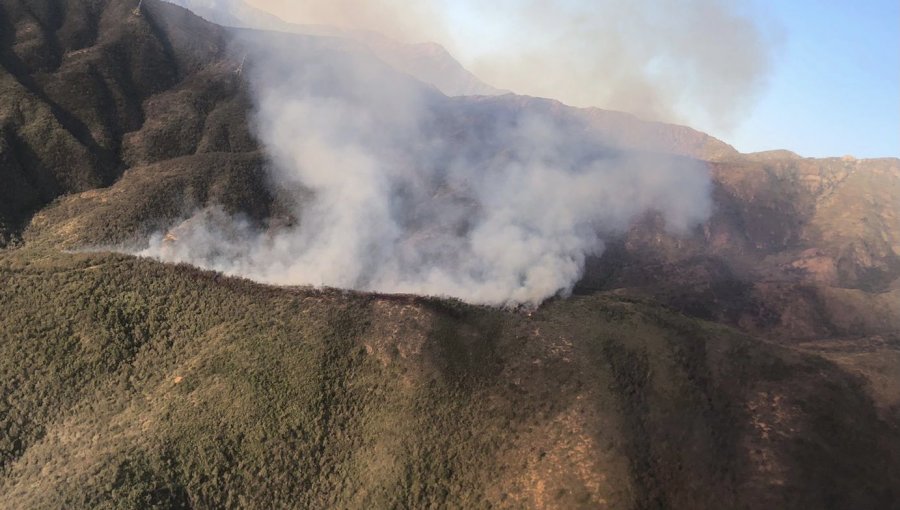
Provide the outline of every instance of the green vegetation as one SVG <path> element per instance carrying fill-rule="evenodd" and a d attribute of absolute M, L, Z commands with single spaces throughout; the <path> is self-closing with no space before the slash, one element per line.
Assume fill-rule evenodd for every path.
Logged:
<path fill-rule="evenodd" d="M 900 446 L 858 380 L 819 358 L 776 347 L 636 301 L 597 296 L 554 302 L 531 315 L 429 299 L 267 287 L 190 268 L 113 255 L 68 254 L 26 247 L 0 254 L 0 466 L 0 498 L 8 508 L 459 507 L 575 507 L 718 508 L 746 503 L 750 506 L 824 507 L 837 500 L 845 507 L 884 507 L 897 496 L 897 471 L 888 469 Z"/>
<path fill-rule="evenodd" d="M 63 197 L 35 215 L 24 237 L 31 246 L 58 247 L 69 249 L 102 246 L 128 246 L 140 240 L 146 241 L 152 233 L 170 227 L 175 220 L 187 218 L 195 208 L 208 204 L 217 204 L 230 214 L 240 214 L 261 223 L 266 218 L 281 214 L 278 206 L 265 184 L 262 156 L 258 153 L 236 154 L 214 153 L 184 157 L 158 164 L 131 169 L 111 188 Z"/>

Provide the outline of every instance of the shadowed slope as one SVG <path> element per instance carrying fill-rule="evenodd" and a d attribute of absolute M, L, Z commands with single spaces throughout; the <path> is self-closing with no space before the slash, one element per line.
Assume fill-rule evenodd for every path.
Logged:
<path fill-rule="evenodd" d="M 246 124 L 247 101 L 240 82 L 229 70 L 234 68 L 226 59 L 227 40 L 222 30 L 173 5 L 147 1 L 140 16 L 133 15 L 134 1 L 45 0 L 33 2 L 6 0 L 0 3 L 0 87 L 0 171 L 6 184 L 0 192 L 0 227 L 4 238 L 15 232 L 32 213 L 58 196 L 110 185 L 127 167 L 202 152 L 256 150 Z"/>

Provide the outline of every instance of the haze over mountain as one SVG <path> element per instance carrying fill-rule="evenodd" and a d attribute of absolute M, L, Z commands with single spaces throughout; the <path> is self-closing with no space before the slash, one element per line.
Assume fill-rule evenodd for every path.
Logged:
<path fill-rule="evenodd" d="M 900 160 L 805 159 L 786 152 L 740 154 L 725 143 L 689 128 L 641 121 L 630 115 L 520 96 L 448 97 L 345 38 L 221 28 L 167 2 L 116 0 L 0 0 L 0 232 L 0 508 L 452 507 L 551 508 L 893 508 L 900 496 Z M 308 249 L 333 246 L 317 237 L 341 234 L 352 241 L 315 258 L 323 278 L 370 280 L 396 259 L 420 262 L 399 268 L 456 267 L 493 260 L 475 247 L 501 243 L 496 252 L 515 258 L 478 269 L 505 297 L 482 301 L 528 303 L 528 309 L 477 306 L 440 298 L 267 285 L 121 252 L 143 252 L 260 278 L 260 268 L 287 276 Z M 520 277 L 541 264 L 564 268 L 535 299 L 517 299 L 515 290 L 541 288 Z M 483 239 L 471 235 L 478 225 L 501 226 Z M 519 227 L 521 246 L 502 235 Z"/>
<path fill-rule="evenodd" d="M 760 4 L 740 4 L 726 0 L 688 0 L 676 4 L 642 0 L 574 0 L 561 3 L 542 0 L 502 0 L 498 2 L 421 0 L 413 3 L 390 0 L 244 0 L 249 4 L 293 22 L 320 24 L 358 30 L 374 30 L 402 41 L 435 41 L 450 49 L 467 67 L 489 83 L 522 94 L 559 99 L 573 106 L 606 108 L 631 112 L 649 120 L 687 122 L 725 133 L 739 124 L 765 89 L 780 47 L 779 27 L 769 19 L 756 15 Z"/>
<path fill-rule="evenodd" d="M 429 42 L 410 44 L 402 43 L 374 31 L 345 29 L 333 26 L 308 24 L 304 25 L 290 23 L 259 9 L 252 7 L 242 0 L 170 0 L 175 4 L 188 8 L 205 19 L 224 26 L 272 30 L 309 35 L 339 37 L 357 41 L 373 52 L 376 56 L 395 68 L 437 88 L 443 93 L 451 96 L 466 95 L 498 95 L 506 92 L 485 84 L 474 75 L 465 69 L 440 45 Z"/>

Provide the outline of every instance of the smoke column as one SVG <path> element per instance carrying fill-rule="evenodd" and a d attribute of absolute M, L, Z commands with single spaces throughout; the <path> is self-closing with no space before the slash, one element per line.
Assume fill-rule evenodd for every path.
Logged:
<path fill-rule="evenodd" d="M 456 297 L 469 302 L 497 305 L 536 305 L 550 296 L 569 293 L 581 275 L 586 256 L 602 253 L 604 236 L 625 229 L 635 217 L 652 208 L 661 212 L 672 230 L 683 231 L 706 219 L 710 208 L 708 172 L 702 163 L 676 157 L 625 152 L 604 145 L 574 115 L 560 114 L 541 101 L 523 102 L 512 96 L 496 98 L 449 98 L 391 69 L 367 55 L 328 38 L 250 33 L 242 43 L 249 56 L 245 74 L 249 76 L 258 106 L 255 117 L 256 131 L 272 157 L 271 182 L 296 219 L 291 227 L 265 227 L 227 216 L 216 208 L 204 209 L 171 229 L 179 241 L 165 241 L 166 231 L 154 235 L 143 254 L 164 260 L 189 263 L 274 284 L 297 284 Z"/>

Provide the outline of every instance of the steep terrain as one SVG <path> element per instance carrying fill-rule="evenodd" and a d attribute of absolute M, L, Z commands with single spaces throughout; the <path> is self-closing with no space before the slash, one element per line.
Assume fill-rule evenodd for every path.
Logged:
<path fill-rule="evenodd" d="M 690 239 L 668 236 L 653 217 L 639 224 L 587 271 L 584 288 L 626 288 L 656 297 L 694 315 L 732 323 L 748 331 L 786 341 L 878 337 L 896 346 L 900 338 L 900 219 L 897 212 L 900 201 L 900 161 L 894 159 L 872 160 L 838 159 L 814 160 L 788 156 L 750 156 L 723 159 L 711 165 L 716 184 L 716 209 L 710 221 Z"/>
<path fill-rule="evenodd" d="M 0 85 L 3 99 L 0 109 L 0 176 L 6 184 L 0 191 L 0 239 L 10 239 L 34 212 L 58 196 L 109 186 L 128 168 L 199 153 L 252 152 L 258 149 L 247 127 L 248 102 L 241 81 L 234 71 L 238 65 L 228 60 L 225 32 L 172 5 L 147 1 L 140 17 L 132 12 L 137 2 L 44 1 L 0 3 Z"/>
<path fill-rule="evenodd" d="M 214 205 L 272 229 L 294 220 L 266 175 L 267 155 L 251 132 L 253 106 L 243 72 L 254 59 L 235 39 L 252 40 L 254 31 L 227 31 L 168 3 L 118 0 L 0 0 L 0 247 L 0 325 L 0 508 L 458 507 L 647 508 L 896 508 L 900 495 L 900 164 L 897 160 L 805 159 L 789 153 L 742 155 L 726 144 L 689 128 L 645 122 L 618 112 L 572 109 L 554 101 L 515 96 L 447 98 L 376 60 L 370 66 L 406 87 L 427 89 L 436 103 L 436 128 L 455 137 L 463 150 L 491 123 L 537 111 L 551 116 L 576 139 L 605 150 L 635 150 L 674 154 L 706 161 L 714 178 L 715 211 L 709 221 L 688 238 L 668 235 L 651 212 L 589 264 L 576 297 L 552 301 L 530 314 L 425 298 L 268 287 L 188 268 L 117 255 L 70 251 L 141 245 L 150 233 L 201 207 Z M 284 34 L 285 42 L 328 63 L 369 55 L 338 40 Z"/>

